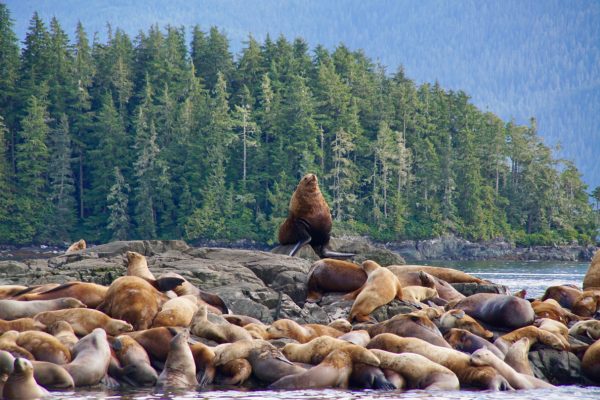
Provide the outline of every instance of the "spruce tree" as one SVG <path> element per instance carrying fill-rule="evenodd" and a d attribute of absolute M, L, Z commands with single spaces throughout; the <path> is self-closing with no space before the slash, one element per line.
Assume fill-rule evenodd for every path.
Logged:
<path fill-rule="evenodd" d="M 126 182 L 119 168 L 115 166 L 114 171 L 114 183 L 111 187 L 106 199 L 109 214 L 107 228 L 110 233 L 111 240 L 124 240 L 128 238 L 129 229 L 130 227 L 128 209 L 128 198 L 129 186 Z"/>

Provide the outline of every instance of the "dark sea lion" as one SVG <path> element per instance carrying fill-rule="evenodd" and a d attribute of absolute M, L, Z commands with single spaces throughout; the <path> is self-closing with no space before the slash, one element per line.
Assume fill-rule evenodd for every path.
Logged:
<path fill-rule="evenodd" d="M 417 337 L 437 346 L 450 348 L 450 346 L 443 337 L 436 325 L 425 316 L 410 313 L 408 314 L 399 314 L 388 320 L 374 325 L 367 329 L 371 338 L 383 333 L 391 333 L 406 337 Z"/>
<path fill-rule="evenodd" d="M 106 332 L 100 328 L 96 328 L 89 334 L 80 339 L 73 349 L 72 355 L 73 359 L 70 363 L 63 366 L 72 377 L 76 387 L 85 386 L 90 386 L 98 384 L 107 374 L 111 358 L 111 353 L 110 346 L 107 340 Z"/>
<path fill-rule="evenodd" d="M 324 293 L 331 292 L 351 292 L 356 290 L 363 286 L 367 279 L 367 275 L 361 266 L 351 262 L 329 258 L 325 258 L 315 262 L 312 264 L 307 277 L 307 297 L 306 301 L 311 303 L 320 301 Z"/>
<path fill-rule="evenodd" d="M 14 363 L 15 357 L 10 353 L 4 350 L 0 350 L 0 397 L 2 393 L 3 387 L 8 377 L 12 372 L 14 368 Z"/>
<path fill-rule="evenodd" d="M 485 339 L 464 329 L 452 328 L 444 336 L 449 345 L 455 349 L 467 353 L 472 353 L 481 348 L 486 348 L 491 351 L 499 357 L 504 359 L 504 353 L 497 348 L 496 346 Z"/>
<path fill-rule="evenodd" d="M 121 335 L 113 339 L 111 346 L 121 366 L 120 374 L 120 378 L 124 380 L 128 383 L 134 386 L 154 386 L 159 376 L 151 365 L 149 357 L 145 350 L 136 340 L 129 336 L 125 335 Z"/>
<path fill-rule="evenodd" d="M 25 293 L 15 298 L 18 300 L 25 300 L 29 301 L 36 300 L 49 300 L 67 297 L 75 298 L 82 302 L 89 308 L 95 308 L 104 300 L 108 287 L 94 283 L 84 282 L 68 282 L 41 292 L 29 293 Z"/>
<path fill-rule="evenodd" d="M 397 387 L 387 379 L 381 368 L 376 367 L 361 363 L 353 363 L 353 368 L 350 380 L 351 385 L 358 388 L 382 390 L 393 390 Z"/>
<path fill-rule="evenodd" d="M 37 314 L 46 311 L 85 307 L 87 307 L 82 302 L 74 298 L 58 298 L 60 299 L 30 301 L 8 300 L 0 300 L 0 319 L 9 320 L 13 320 L 21 318 L 33 317 Z"/>
<path fill-rule="evenodd" d="M 516 328 L 524 327 L 533 323 L 535 316 L 533 309 L 530 303 L 526 300 L 512 296 L 506 295 L 487 293 L 478 293 L 464 299 L 455 304 L 453 308 L 463 310 L 470 316 L 476 319 L 497 327 Z"/>
<path fill-rule="evenodd" d="M 170 342 L 169 347 L 169 351 L 164 368 L 158 378 L 157 385 L 169 388 L 189 388 L 198 385 L 196 374 L 196 367 L 192 352 L 188 344 L 189 336 L 189 332 L 185 330 L 176 335 Z"/>
<path fill-rule="evenodd" d="M 332 219 L 329 207 L 320 190 L 317 177 L 313 174 L 307 174 L 302 178 L 292 196 L 290 201 L 288 217 L 280 227 L 278 237 L 280 244 L 285 245 L 295 245 L 289 255 L 293 256 L 304 245 L 309 244 L 321 258 L 343 258 L 351 257 L 355 254 L 333 252 L 327 248 L 329 242 L 332 225 Z"/>
<path fill-rule="evenodd" d="M 166 327 L 160 327 L 156 328 L 152 328 L 140 331 L 128 332 L 123 334 L 133 338 L 144 348 L 151 359 L 161 362 L 166 361 L 169 349 L 169 344 L 173 337 L 178 333 L 175 329 Z"/>
<path fill-rule="evenodd" d="M 30 361 L 22 358 L 15 358 L 13 371 L 3 386 L 2 398 L 6 400 L 37 399 L 50 396 L 50 393 L 35 381 L 33 367 Z"/>
<path fill-rule="evenodd" d="M 71 351 L 55 337 L 45 332 L 35 331 L 24 331 L 19 334 L 17 339 L 16 344 L 30 352 L 34 356 L 35 360 L 51 362 L 60 365 L 68 363 L 71 361 Z"/>
<path fill-rule="evenodd" d="M 100 311 L 92 309 L 82 308 L 70 309 L 43 312 L 36 315 L 34 319 L 48 326 L 59 321 L 64 321 L 70 324 L 75 334 L 80 336 L 84 336 L 90 333 L 97 328 L 103 328 L 110 336 L 118 335 L 132 330 L 132 325 L 125 321 L 112 318 Z"/>
<path fill-rule="evenodd" d="M 551 286 L 546 289 L 544 294 L 540 300 L 544 301 L 548 299 L 553 299 L 557 301 L 563 308 L 571 309 L 573 305 L 578 298 L 582 293 L 581 289 L 568 285 L 561 285 L 557 286 Z"/>

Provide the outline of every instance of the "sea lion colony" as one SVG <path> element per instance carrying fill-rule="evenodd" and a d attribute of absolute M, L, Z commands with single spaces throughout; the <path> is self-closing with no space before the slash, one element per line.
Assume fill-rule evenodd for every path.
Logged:
<path fill-rule="evenodd" d="M 313 264 L 307 278 L 308 302 L 319 302 L 325 293 L 340 293 L 354 302 L 347 310 L 347 320 L 336 320 L 327 325 L 299 323 L 282 318 L 269 325 L 250 317 L 231 314 L 223 300 L 194 286 L 173 272 L 156 278 L 149 270 L 143 254 L 129 252 L 127 275 L 117 278 L 109 287 L 83 282 L 26 287 L 0 286 L 0 311 L 4 318 L 0 323 L 0 392 L 3 398 L 37 398 L 49 395 L 49 391 L 85 386 L 153 386 L 193 390 L 211 385 L 246 386 L 276 389 L 343 388 L 394 390 L 454 390 L 469 388 L 498 390 L 548 388 L 552 384 L 534 376 L 527 356 L 533 346 L 548 347 L 563 352 L 573 352 L 581 361 L 582 371 L 590 381 L 600 384 L 600 321 L 593 318 L 600 316 L 600 251 L 593 259 L 582 290 L 568 286 L 549 287 L 541 299 L 524 299 L 517 296 L 479 293 L 465 298 L 447 282 L 485 282 L 454 269 L 413 266 L 381 266 L 370 260 L 359 265 L 334 259 L 322 259 Z M 370 313 L 395 299 L 409 305 L 413 311 L 378 323 Z"/>

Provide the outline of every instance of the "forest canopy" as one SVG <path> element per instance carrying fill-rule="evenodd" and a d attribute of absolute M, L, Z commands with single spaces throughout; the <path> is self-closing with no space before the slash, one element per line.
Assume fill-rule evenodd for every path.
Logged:
<path fill-rule="evenodd" d="M 55 17 L 48 24 L 35 13 L 20 49 L 7 6 L 0 4 L 0 241 L 4 243 L 60 243 L 82 237 L 94 243 L 117 239 L 252 239 L 271 243 L 287 213 L 288 201 L 300 177 L 307 172 L 316 173 L 335 220 L 336 233 L 368 235 L 379 240 L 424 239 L 448 233 L 474 240 L 485 240 L 501 237 L 525 244 L 590 243 L 596 235 L 596 221 L 581 175 L 572 162 L 558 159 L 538 135 L 534 118 L 525 126 L 477 109 L 463 91 L 446 90 L 436 83 L 415 84 L 400 68 L 391 74 L 365 54 L 340 44 L 331 52 L 321 45 L 311 50 L 303 38 L 268 37 L 260 43 L 250 35 L 238 56 L 232 56 L 226 34 L 217 28 L 193 27 L 189 46 L 183 27 L 153 25 L 133 38 L 118 28 L 107 26 L 107 40 L 91 39 L 79 23 L 71 40 Z"/>

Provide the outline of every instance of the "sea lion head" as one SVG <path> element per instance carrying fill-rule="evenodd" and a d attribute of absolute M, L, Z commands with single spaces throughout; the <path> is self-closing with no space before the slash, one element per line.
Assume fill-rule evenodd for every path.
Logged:
<path fill-rule="evenodd" d="M 300 181 L 297 189 L 301 189 L 304 191 L 315 192 L 320 190 L 319 188 L 318 179 L 316 175 L 311 173 L 309 173 L 305 175 L 304 176 Z"/>
<path fill-rule="evenodd" d="M 475 366 L 485 366 L 492 365 L 493 361 L 494 354 L 487 349 L 481 348 L 471 354 L 470 363 Z"/>
<path fill-rule="evenodd" d="M 365 260 L 367 261 L 363 261 L 361 265 L 362 268 L 367 274 L 368 275 L 372 272 L 381 267 L 379 264 L 374 261 L 370 260 Z"/>
<path fill-rule="evenodd" d="M 66 308 L 87 308 L 86 304 L 75 298 L 69 297 L 64 297 L 66 298 L 61 298 L 60 301 L 61 305 L 65 307 Z"/>
<path fill-rule="evenodd" d="M 14 364 L 13 373 L 20 374 L 33 374 L 33 366 L 29 360 L 22 358 L 18 357 L 14 360 Z"/>

